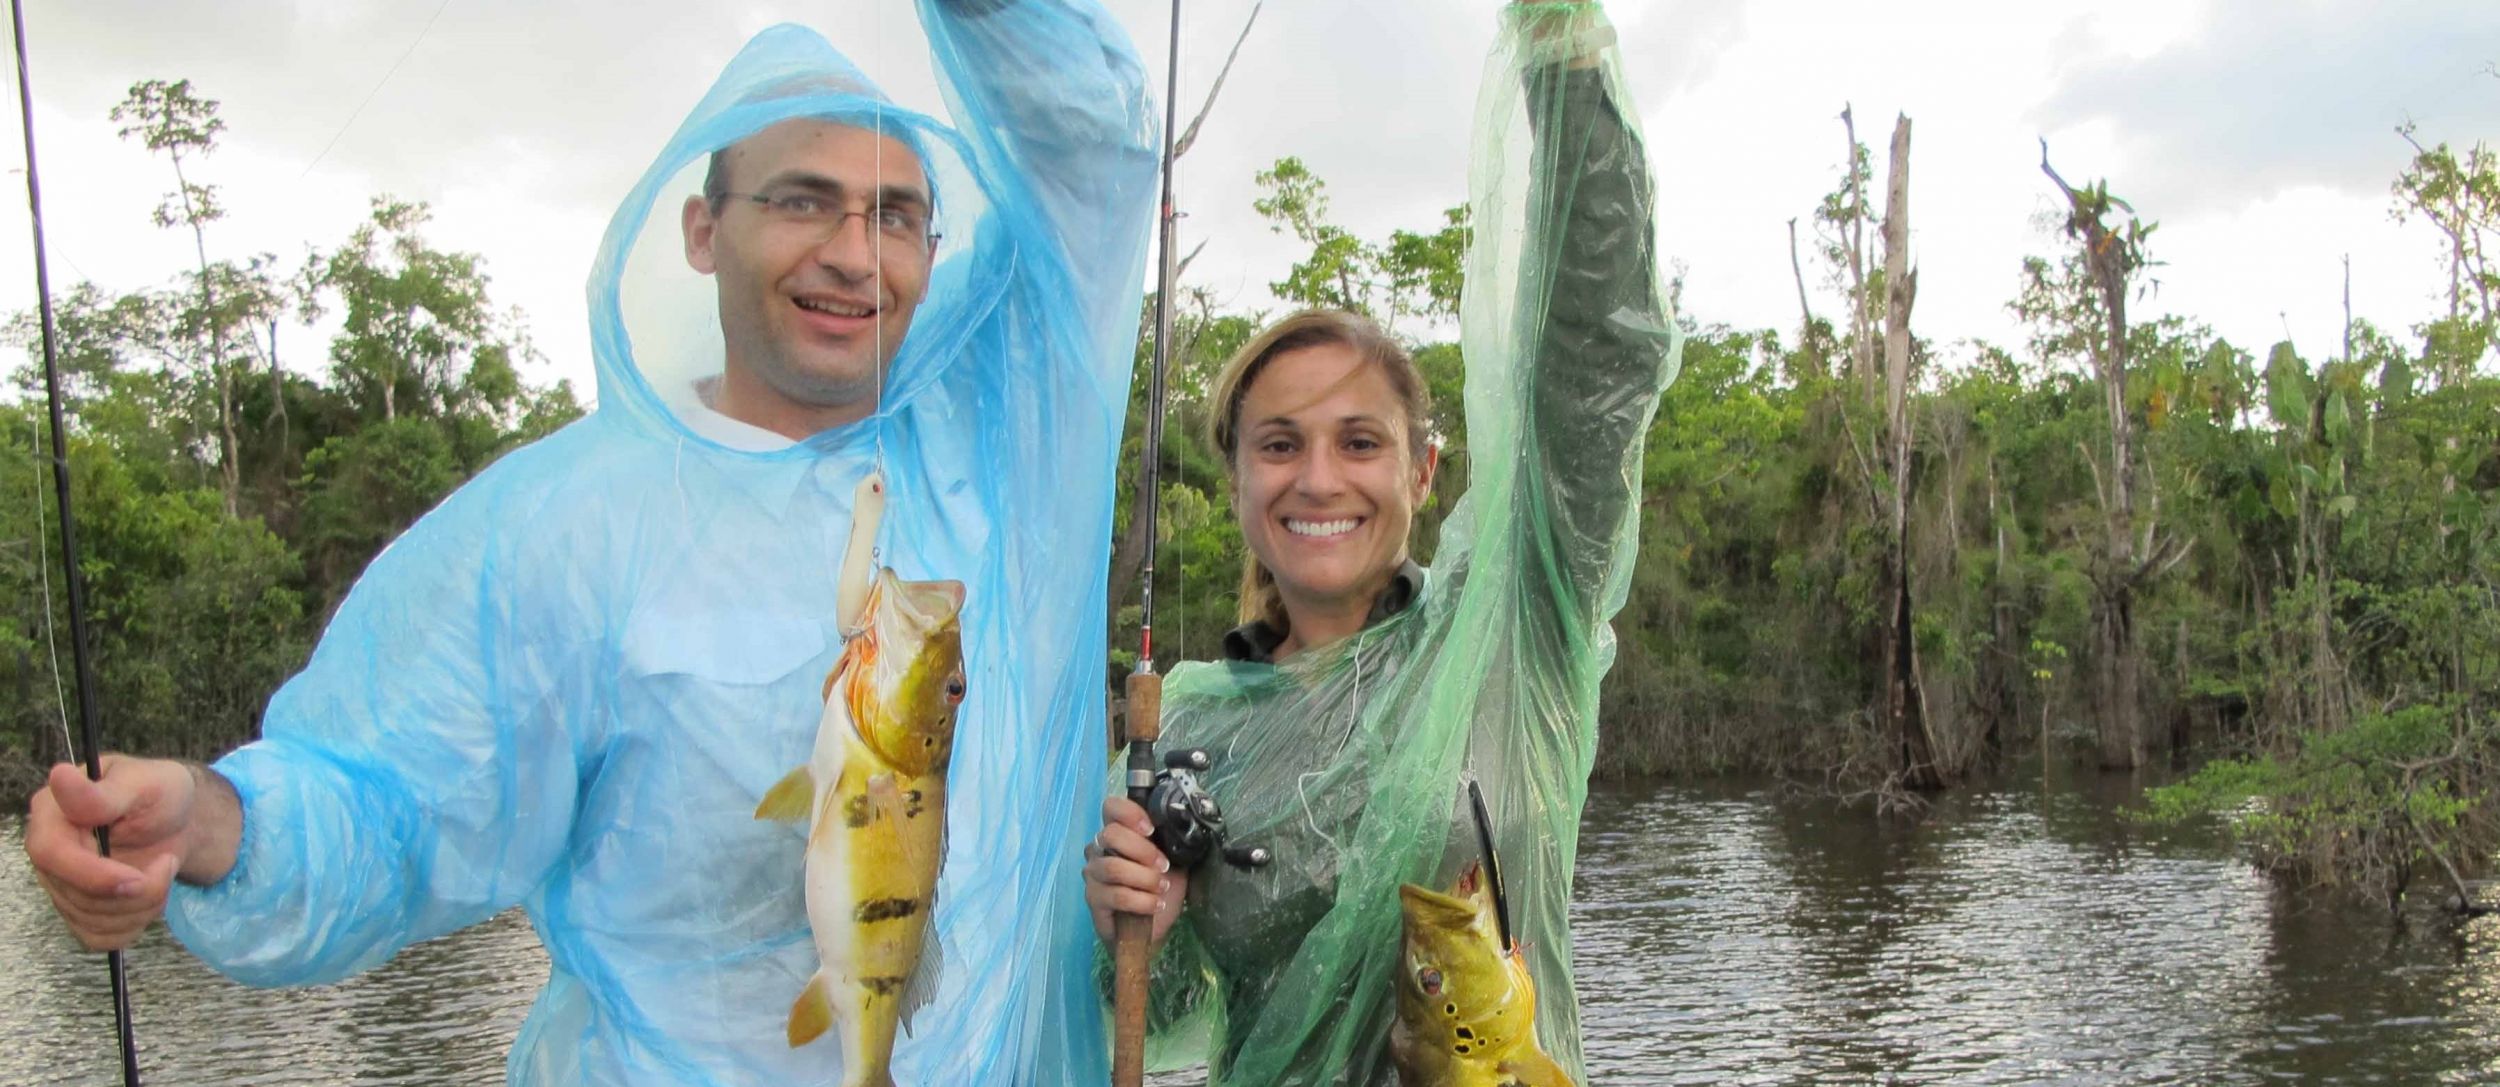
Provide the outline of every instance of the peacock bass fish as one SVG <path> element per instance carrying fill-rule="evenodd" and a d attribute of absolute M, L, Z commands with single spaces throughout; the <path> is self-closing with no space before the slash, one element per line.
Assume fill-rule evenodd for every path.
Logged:
<path fill-rule="evenodd" d="M 808 822 L 803 881 L 806 912 L 820 965 L 789 1009 L 788 1044 L 801 1047 L 838 1026 L 847 1087 L 888 1087 L 896 1030 L 937 991 L 942 954 L 928 927 L 945 846 L 945 786 L 958 711 L 966 691 L 959 621 L 965 589 L 958 581 L 905 581 L 889 567 L 868 575 L 870 548 L 882 510 L 882 481 L 873 474 L 860 485 L 837 605 L 848 638 L 824 688 L 824 702 L 811 758 L 769 790 L 757 807 L 756 818 Z"/>
<path fill-rule="evenodd" d="M 1411 884 L 1401 885 L 1402 947 L 1391 1049 L 1403 1087 L 1577 1087 L 1563 1068 L 1539 1047 L 1534 1034 L 1535 988 L 1518 944 L 1504 946 L 1481 863 L 1471 862 L 1447 894 Z"/>

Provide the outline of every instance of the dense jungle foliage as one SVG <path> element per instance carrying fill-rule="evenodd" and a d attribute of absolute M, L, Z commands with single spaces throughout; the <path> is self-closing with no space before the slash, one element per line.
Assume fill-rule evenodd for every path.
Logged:
<path fill-rule="evenodd" d="M 1914 274 L 1879 250 L 1888 219 L 1864 145 L 1811 217 L 1797 329 L 1728 328 L 1688 314 L 1683 373 L 1663 402 L 1644 459 L 1640 557 L 1606 688 L 1600 774 L 1775 772 L 1892 802 L 2029 759 L 2117 768 L 2208 757 L 2204 770 L 2155 796 L 2156 817 L 2230 816 L 2262 863 L 2290 878 L 2389 894 L 2471 880 L 2500 848 L 2500 721 L 2500 166 L 2489 149 L 2417 143 L 2409 158 L 2391 152 L 2393 214 L 2436 227 L 2450 284 L 2440 313 L 2401 333 L 2354 320 L 2333 350 L 2232 344 L 2187 317 L 2129 320 L 2160 260 L 2154 224 L 2098 183 L 2077 190 L 2044 168 L 2070 212 L 2042 228 L 2008 303 L 2031 332 L 2024 344 L 1934 344 L 1914 334 Z M 163 284 L 124 293 L 85 283 L 60 293 L 57 320 L 104 725 L 115 747 L 206 758 L 249 738 L 266 697 L 307 655 L 325 618 L 369 558 L 400 529 L 497 456 L 579 414 L 572 390 L 519 377 L 532 352 L 518 314 L 495 309 L 478 258 L 429 246 L 424 206 L 377 198 L 370 223 L 300 264 L 208 259 L 217 191 L 195 179 L 223 124 L 187 83 L 147 82 L 114 113 L 176 176 L 156 223 L 191 233 L 201 260 Z M 1309 250 L 1273 287 L 1288 303 L 1368 310 L 1411 343 L 1433 387 L 1445 468 L 1419 526 L 1419 558 L 1468 477 L 1454 327 L 1468 214 L 1366 240 L 1330 222 L 1325 182 L 1290 158 L 1260 175 L 1259 212 Z M 0 416 L 0 513 L 0 778 L 22 788 L 64 751 L 74 701 L 42 411 L 38 321 L 29 309 L 10 328 L 30 358 Z M 1228 311 L 1184 280 L 1177 301 L 1154 576 L 1163 656 L 1209 657 L 1232 617 L 1241 559 L 1223 467 L 1200 441 L 1213 371 L 1274 312 Z M 1127 662 L 1148 539 L 1134 506 L 1152 343 L 1141 346 L 1112 563 L 1114 674 Z M 279 354 L 278 321 L 339 317 L 323 351 Z M 1811 312 L 1808 275 L 1836 288 L 1848 313 Z M 1905 123 L 1886 184 L 1908 209 Z"/>

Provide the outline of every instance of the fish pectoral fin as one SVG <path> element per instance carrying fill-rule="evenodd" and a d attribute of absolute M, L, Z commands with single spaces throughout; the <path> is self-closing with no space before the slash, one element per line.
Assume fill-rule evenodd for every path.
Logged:
<path fill-rule="evenodd" d="M 808 766 L 802 765 L 792 771 L 768 790 L 758 804 L 754 817 L 758 819 L 785 822 L 794 822 L 806 819 L 812 812 L 815 790 L 813 776 Z"/>
<path fill-rule="evenodd" d="M 1502 1062 L 1499 1070 L 1505 1078 L 1500 1082 L 1526 1087 L 1577 1087 L 1575 1081 L 1550 1055 L 1532 1046 L 1525 1051 Z"/>
<path fill-rule="evenodd" d="M 932 814 L 927 807 L 928 801 L 917 793 L 907 794 L 893 773 L 875 773 L 866 778 L 864 794 L 866 803 L 891 827 L 901 830 L 917 820 L 928 818 L 943 818 L 942 812 Z M 944 839 L 941 827 L 937 855 L 930 855 L 928 845 L 916 834 L 905 831 L 898 834 L 896 844 L 905 865 L 911 871 L 935 873 L 944 858 Z"/>
<path fill-rule="evenodd" d="M 803 1046 L 825 1033 L 832 1025 L 833 1011 L 825 977 L 821 969 L 810 978 L 792 1005 L 787 1024 L 787 1043 L 793 1048 Z"/>
<path fill-rule="evenodd" d="M 944 958 L 942 942 L 933 926 L 925 935 L 919 959 L 913 968 L 898 1003 L 899 1021 L 906 1034 L 911 1036 L 914 1014 L 934 1000 L 942 980 Z"/>

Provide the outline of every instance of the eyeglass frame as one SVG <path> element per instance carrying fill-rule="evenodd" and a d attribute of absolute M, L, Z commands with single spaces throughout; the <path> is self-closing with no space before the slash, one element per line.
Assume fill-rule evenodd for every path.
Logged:
<path fill-rule="evenodd" d="M 804 186 L 797 191 L 778 195 L 724 190 L 708 194 L 708 198 L 717 205 L 732 199 L 763 207 L 768 213 L 792 214 L 778 207 L 782 201 L 797 199 L 815 201 L 834 206 L 829 229 L 822 235 L 825 240 L 838 236 L 850 219 L 857 217 L 891 240 L 908 244 L 916 240 L 933 246 L 944 237 L 937 229 L 934 211 L 926 212 L 916 239 L 910 235 L 897 236 L 872 222 L 871 218 L 879 213 L 895 210 L 873 195 L 857 209 L 840 206 L 833 197 Z"/>

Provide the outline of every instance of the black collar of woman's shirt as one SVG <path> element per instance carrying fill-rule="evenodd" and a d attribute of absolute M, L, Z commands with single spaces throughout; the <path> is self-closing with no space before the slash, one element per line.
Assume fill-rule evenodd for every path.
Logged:
<path fill-rule="evenodd" d="M 1286 637 L 1286 632 L 1262 620 L 1254 620 L 1225 633 L 1220 651 L 1224 660 L 1273 664 L 1273 654 Z M 1413 603 L 1423 585 L 1425 569 L 1410 559 L 1404 562 L 1375 601 L 1365 619 L 1366 628 L 1403 611 Z"/>

